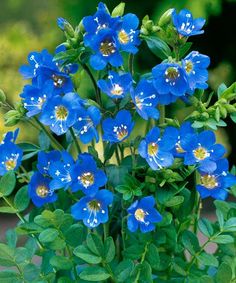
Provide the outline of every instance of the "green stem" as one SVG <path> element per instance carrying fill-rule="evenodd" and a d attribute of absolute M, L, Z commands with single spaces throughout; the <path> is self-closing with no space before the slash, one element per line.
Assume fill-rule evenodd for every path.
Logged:
<path fill-rule="evenodd" d="M 159 125 L 163 125 L 165 122 L 165 105 L 159 105 L 160 118 L 159 119 Z"/>
<path fill-rule="evenodd" d="M 37 124 L 44 132 L 48 137 L 49 138 L 51 142 L 53 147 L 58 150 L 64 150 L 63 146 L 51 135 L 43 124 L 35 117 L 36 118 L 34 118 Z"/>
<path fill-rule="evenodd" d="M 105 223 L 103 225 L 104 238 L 104 242 L 106 240 L 109 234 L 109 222 Z"/>
<path fill-rule="evenodd" d="M 129 71 L 131 74 L 132 76 L 134 72 L 134 65 L 133 67 L 134 59 L 134 54 L 130 53 L 129 55 L 128 62 L 128 67 Z"/>
<path fill-rule="evenodd" d="M 76 147 L 78 155 L 79 154 L 82 152 L 79 144 L 74 132 L 73 128 L 70 128 L 69 130 L 70 132 Z"/>
<path fill-rule="evenodd" d="M 120 165 L 120 159 L 117 145 L 115 148 L 115 153 L 117 161 L 117 164 Z"/>
<path fill-rule="evenodd" d="M 73 254 L 69 246 L 68 245 L 67 243 L 66 245 L 66 249 L 68 253 L 70 259 L 73 261 Z M 76 266 L 73 262 L 73 270 L 74 276 L 77 282 L 78 278 L 79 280 L 77 270 L 76 267 Z"/>
<path fill-rule="evenodd" d="M 194 202 L 195 213 L 194 211 L 195 216 L 193 230 L 194 234 L 198 233 L 197 232 L 198 221 L 200 217 L 200 211 L 201 201 L 199 193 L 196 191 L 195 192 L 195 204 Z M 197 182 L 198 184 L 198 179 L 199 175 L 197 171 L 195 171 L 194 174 L 194 182 L 195 190 L 196 190 Z"/>
<path fill-rule="evenodd" d="M 150 242 L 147 242 L 145 246 L 144 252 L 143 252 L 140 263 L 142 264 L 144 262 L 146 254 L 148 250 L 148 245 L 149 247 Z M 136 276 L 134 283 L 138 283 L 139 281 L 140 274 L 141 270 L 139 270 Z"/>

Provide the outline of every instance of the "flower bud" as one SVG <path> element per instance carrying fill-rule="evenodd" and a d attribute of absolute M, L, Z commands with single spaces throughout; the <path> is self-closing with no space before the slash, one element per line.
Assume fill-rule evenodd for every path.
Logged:
<path fill-rule="evenodd" d="M 111 15 L 113 16 L 111 17 L 123 16 L 125 7 L 125 4 L 126 3 L 122 2 L 114 8 Z"/>
<path fill-rule="evenodd" d="M 163 14 L 159 20 L 158 25 L 161 27 L 168 25 L 172 22 L 172 14 L 174 10 L 175 9 L 170 9 L 168 10 Z"/>
<path fill-rule="evenodd" d="M 6 112 L 4 116 L 5 122 L 5 126 L 10 126 L 8 127 L 16 125 L 19 121 L 21 116 L 19 112 L 16 110 L 11 110 L 7 112 L 7 114 Z"/>
<path fill-rule="evenodd" d="M 2 103 L 6 101 L 6 96 L 2 89 L 0 89 L 0 102 L 2 102 Z"/>
<path fill-rule="evenodd" d="M 60 18 L 57 19 L 57 23 L 59 28 L 63 31 L 70 37 L 74 37 L 74 35 L 75 33 L 73 28 L 70 24 L 66 19 L 60 17 Z"/>

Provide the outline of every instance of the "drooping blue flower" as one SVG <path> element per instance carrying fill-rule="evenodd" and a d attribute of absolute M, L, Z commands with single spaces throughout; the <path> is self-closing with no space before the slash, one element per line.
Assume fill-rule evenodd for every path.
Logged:
<path fill-rule="evenodd" d="M 132 84 L 132 77 L 130 73 L 121 74 L 121 75 L 113 71 L 110 71 L 108 74 L 108 78 L 109 79 L 105 80 L 102 79 L 97 82 L 99 88 L 105 93 L 112 98 L 120 99 L 124 97 L 130 90 L 130 88 Z"/>
<path fill-rule="evenodd" d="M 156 89 L 154 88 L 152 83 L 147 80 L 143 79 L 138 83 L 138 84 L 136 88 L 132 90 L 131 91 L 131 96 L 136 108 L 136 110 L 141 117 L 146 120 L 148 120 L 148 118 L 158 119 L 159 117 L 159 112 L 156 108 L 156 107 L 158 103 L 158 97 Z"/>
<path fill-rule="evenodd" d="M 123 59 L 119 51 L 119 44 L 115 31 L 108 29 L 102 29 L 92 41 L 90 45 L 90 47 L 94 52 L 94 54 L 90 56 L 90 64 L 94 70 L 101 70 L 105 68 L 108 63 L 115 67 L 120 67 L 123 63 Z"/>
<path fill-rule="evenodd" d="M 45 177 L 38 172 L 35 172 L 33 176 L 32 176 L 28 186 L 28 194 L 35 206 L 40 207 L 47 203 L 51 203 L 56 201 L 57 200 L 57 196 L 52 189 L 51 191 L 49 187 L 50 179 L 47 177 Z"/>
<path fill-rule="evenodd" d="M 129 111 L 125 110 L 120 110 L 122 111 L 119 111 L 114 119 L 110 118 L 105 119 L 102 124 L 103 132 L 104 132 L 103 139 L 104 141 L 108 141 L 112 143 L 115 143 L 120 142 L 128 138 L 134 126 L 134 122 L 132 121 L 132 117 Z"/>
<path fill-rule="evenodd" d="M 38 154 L 38 159 L 37 168 L 40 173 L 44 175 L 49 175 L 49 169 L 51 164 L 60 160 L 61 156 L 61 154 L 59 151 L 55 150 L 48 152 L 40 151 Z"/>
<path fill-rule="evenodd" d="M 161 100 L 161 96 L 168 96 L 161 102 L 164 104 L 168 104 L 175 100 L 179 97 L 184 96 L 186 92 L 189 88 L 187 77 L 184 70 L 179 64 L 175 63 L 161 63 L 156 66 L 152 69 L 153 79 L 153 83 L 160 97 Z M 173 95 L 176 98 L 172 98 Z"/>
<path fill-rule="evenodd" d="M 184 157 L 185 151 L 185 144 L 189 142 L 189 140 L 195 133 L 194 129 L 192 127 L 190 122 L 184 122 L 181 126 L 179 130 L 177 143 L 175 145 L 174 152 L 174 156 L 179 157 Z"/>
<path fill-rule="evenodd" d="M 97 12 L 92 16 L 88 16 L 84 17 L 82 22 L 85 30 L 86 32 L 84 36 L 84 42 L 85 46 L 92 46 L 92 43 L 96 36 L 99 36 L 99 32 L 102 30 L 106 30 L 108 29 L 112 30 L 116 30 L 117 26 L 121 24 L 120 22 L 120 18 L 118 17 L 112 18 L 108 12 L 106 5 L 103 3 L 99 3 Z"/>
<path fill-rule="evenodd" d="M 18 169 L 21 163 L 23 152 L 21 148 L 15 144 L 16 139 L 18 135 L 19 129 L 15 130 L 17 131 L 7 133 L 4 138 L 0 144 L 0 176 L 2 176 L 8 172 L 9 171 Z"/>
<path fill-rule="evenodd" d="M 24 108 L 28 110 L 29 111 L 25 114 L 29 117 L 35 116 L 41 112 L 45 104 L 52 94 L 52 89 L 49 85 L 45 84 L 42 88 L 40 88 L 34 85 L 25 85 L 23 91 L 24 92 L 19 95 L 23 98 L 23 102 Z"/>
<path fill-rule="evenodd" d="M 149 132 L 145 138 L 141 142 L 138 149 L 140 155 L 145 158 L 149 165 L 153 170 L 158 170 L 164 167 L 168 167 L 172 165 L 174 161 L 174 159 L 172 151 L 177 141 L 178 137 L 178 130 L 173 127 L 167 127 L 164 132 L 162 137 L 160 137 L 160 131 L 158 127 L 153 127 Z"/>
<path fill-rule="evenodd" d="M 117 29 L 117 35 L 121 50 L 131 53 L 135 54 L 138 50 L 137 46 L 140 45 L 139 35 L 140 31 L 138 30 L 137 29 L 139 24 L 139 20 L 137 16 L 133 14 L 129 13 L 129 14 L 124 15 L 121 22 L 123 23 Z"/>
<path fill-rule="evenodd" d="M 39 71 L 42 68 L 40 67 L 45 67 L 50 69 L 53 70 L 58 70 L 58 68 L 55 62 L 53 62 L 53 56 L 50 54 L 48 52 L 45 48 L 41 53 L 37 52 L 33 52 L 29 53 L 28 58 L 29 65 L 25 65 L 21 66 L 19 70 L 25 79 L 28 79 L 33 78 L 37 76 Z"/>
<path fill-rule="evenodd" d="M 192 14 L 189 10 L 185 9 L 183 9 L 177 14 L 175 10 L 172 13 L 172 17 L 173 23 L 179 34 L 186 37 L 197 35 L 204 33 L 204 32 L 205 31 L 201 30 L 205 23 L 205 19 L 201 18 L 193 19 Z"/>
<path fill-rule="evenodd" d="M 201 198 L 204 198 L 211 197 L 215 199 L 221 200 L 225 200 L 228 194 L 228 193 L 227 189 L 236 184 L 236 176 L 233 175 L 228 172 L 229 169 L 228 160 L 224 158 L 216 161 L 216 169 L 213 171 L 200 171 L 200 175 L 199 182 L 196 188 L 200 194 Z"/>
<path fill-rule="evenodd" d="M 76 134 L 80 137 L 80 140 L 85 144 L 89 143 L 90 142 L 95 138 L 96 142 L 100 141 L 99 140 L 99 136 L 96 128 L 99 124 L 101 119 L 101 115 L 100 111 L 97 107 L 93 106 L 91 106 L 87 109 L 83 108 L 78 109 L 77 112 L 78 117 L 76 123 L 72 127 L 76 130 Z"/>
<path fill-rule="evenodd" d="M 59 28 L 63 31 L 65 30 L 65 25 L 69 24 L 67 20 L 61 17 L 57 18 L 57 24 Z"/>
<path fill-rule="evenodd" d="M 83 220 L 83 222 L 86 226 L 90 228 L 94 228 L 96 227 L 101 223 L 106 223 L 108 220 L 108 206 L 112 203 L 113 199 L 113 195 L 110 191 L 106 190 L 99 190 L 96 195 L 92 196 L 86 196 L 82 198 L 75 204 L 71 207 L 71 212 L 73 217 L 77 220 Z"/>
<path fill-rule="evenodd" d="M 69 188 L 73 181 L 71 174 L 72 171 L 74 166 L 74 161 L 72 157 L 68 152 L 62 150 L 61 155 L 61 160 L 56 161 L 51 163 L 49 167 L 49 174 L 52 179 L 52 180 L 49 185 L 51 190 L 53 190 L 53 191 L 57 189 L 64 188 L 65 190 Z"/>
<path fill-rule="evenodd" d="M 78 111 L 81 107 L 81 98 L 75 93 L 68 93 L 63 97 L 58 95 L 51 98 L 49 102 L 45 105 L 39 120 L 44 124 L 50 126 L 50 128 L 55 134 L 60 135 L 66 133 L 69 128 L 74 125 L 78 118 Z"/>
<path fill-rule="evenodd" d="M 128 223 L 127 221 L 128 229 L 132 232 L 136 232 L 139 227 L 142 233 L 146 233 L 154 230 L 156 226 L 152 223 L 157 223 L 161 221 L 162 221 L 162 217 L 160 213 L 154 208 L 155 204 L 155 198 L 151 196 L 147 196 L 149 197 L 145 197 L 140 200 L 136 200 L 127 210 L 129 214 L 128 217 Z"/>
<path fill-rule="evenodd" d="M 71 187 L 72 187 L 72 191 L 76 191 L 81 190 L 87 195 L 92 196 L 96 194 L 99 188 L 104 187 L 107 181 L 107 178 L 105 174 L 102 170 L 98 169 L 95 161 L 92 156 L 92 155 L 85 153 L 79 155 L 78 160 L 73 168 L 71 172 L 71 176 L 74 181 L 74 182 Z"/>
<path fill-rule="evenodd" d="M 220 159 L 225 153 L 225 148 L 220 144 L 215 144 L 216 140 L 214 132 L 209 130 L 201 132 L 200 134 L 195 134 L 190 137 L 186 143 L 181 145 L 184 151 L 185 149 L 184 160 L 184 165 L 197 165 L 199 169 L 205 171 L 209 172 L 213 172 L 216 168 L 216 160 Z"/>
<path fill-rule="evenodd" d="M 207 67 L 208 67 L 210 63 L 210 59 L 208 56 L 200 54 L 200 53 L 196 51 L 193 51 L 185 57 L 182 61 L 182 64 L 188 79 L 189 87 L 189 91 L 187 91 L 191 94 L 193 93 L 195 89 L 205 89 L 209 86 L 206 82 L 208 79 L 208 74 Z"/>

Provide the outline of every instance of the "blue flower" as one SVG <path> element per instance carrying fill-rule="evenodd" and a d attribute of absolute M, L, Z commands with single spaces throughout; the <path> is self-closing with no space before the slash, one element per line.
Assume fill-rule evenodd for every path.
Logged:
<path fill-rule="evenodd" d="M 14 132 L 10 132 L 12 131 L 6 133 L 4 136 L 4 137 L 1 143 L 0 144 L 1 145 L 12 142 L 12 143 L 16 143 L 15 142 L 18 136 L 19 132 L 19 128 L 17 128 Z"/>
<path fill-rule="evenodd" d="M 75 204 L 71 207 L 71 212 L 73 217 L 77 220 L 83 220 L 83 222 L 86 226 L 90 228 L 94 228 L 96 227 L 101 223 L 106 223 L 108 220 L 108 206 L 112 203 L 113 199 L 113 195 L 110 191 L 106 190 L 99 190 L 96 195 L 92 196 L 86 196 L 82 198 Z"/>
<path fill-rule="evenodd" d="M 57 24 L 59 28 L 63 31 L 65 30 L 65 25 L 69 24 L 67 20 L 61 17 L 57 18 Z"/>
<path fill-rule="evenodd" d="M 201 198 L 211 197 L 215 199 L 221 200 L 225 200 L 228 194 L 227 188 L 229 188 L 234 185 L 236 184 L 236 177 L 228 172 L 229 167 L 227 159 L 221 159 L 216 161 L 216 169 L 213 171 L 200 171 L 200 178 L 196 188 L 200 194 Z"/>
<path fill-rule="evenodd" d="M 140 31 L 138 30 L 137 29 L 139 24 L 139 20 L 137 16 L 133 14 L 129 13 L 130 14 L 126 14 L 122 19 L 122 23 L 121 25 L 117 30 L 117 34 L 118 40 L 120 44 L 120 48 L 125 51 L 131 53 L 135 54 L 138 50 L 137 46 L 141 43 L 139 39 L 139 35 Z"/>
<path fill-rule="evenodd" d="M 122 110 L 117 113 L 115 119 L 109 118 L 105 119 L 102 124 L 102 127 L 104 132 L 103 139 L 104 141 L 108 141 L 112 143 L 115 143 L 120 142 L 128 138 L 134 126 L 134 122 L 132 121 L 132 117 L 129 111 L 125 110 Z"/>
<path fill-rule="evenodd" d="M 49 187 L 50 180 L 48 177 L 44 177 L 44 176 L 37 172 L 35 172 L 33 176 L 31 178 L 30 182 L 28 186 L 28 194 L 35 206 L 40 207 L 47 203 L 51 203 L 56 201 L 57 200 L 57 196 Z"/>
<path fill-rule="evenodd" d="M 21 66 L 19 70 L 25 79 L 28 79 L 36 77 L 38 74 L 38 73 L 42 66 L 46 67 L 53 70 L 57 70 L 58 69 L 55 62 L 53 62 L 53 56 L 50 54 L 48 52 L 45 48 L 41 53 L 37 52 L 32 52 L 28 55 L 28 59 L 29 65 L 25 65 Z"/>
<path fill-rule="evenodd" d="M 71 174 L 72 171 L 74 166 L 74 161 L 72 157 L 68 152 L 62 150 L 61 155 L 61 160 L 56 161 L 51 163 L 49 167 L 49 174 L 52 179 L 53 179 L 50 183 L 50 189 L 54 191 L 54 190 L 62 188 L 66 189 L 65 190 L 69 188 L 73 181 Z"/>
<path fill-rule="evenodd" d="M 136 89 L 131 91 L 131 96 L 134 103 L 136 107 L 136 109 L 138 113 L 143 119 L 148 120 L 148 118 L 158 119 L 159 117 L 159 111 L 155 108 L 157 105 L 158 101 L 158 97 L 156 89 L 154 88 L 152 83 L 144 79 L 142 79 L 138 84 L 136 88 Z"/>
<path fill-rule="evenodd" d="M 200 54 L 200 53 L 196 51 L 193 51 L 185 57 L 182 61 L 182 64 L 188 79 L 189 87 L 189 91 L 187 91 L 191 94 L 193 93 L 195 89 L 205 89 L 209 86 L 206 82 L 208 79 L 208 74 L 207 67 L 208 67 L 210 63 L 210 59 L 208 56 Z"/>
<path fill-rule="evenodd" d="M 128 219 L 127 226 L 128 224 L 128 229 L 132 232 L 136 232 L 139 227 L 142 233 L 146 233 L 154 230 L 156 226 L 152 223 L 157 223 L 161 221 L 162 221 L 162 217 L 160 213 L 154 208 L 155 204 L 155 200 L 153 196 L 148 196 L 134 202 L 127 210 L 129 214 Z"/>
<path fill-rule="evenodd" d="M 208 130 L 209 131 L 204 131 L 199 134 L 193 134 L 186 143 L 181 145 L 184 151 L 185 149 L 184 160 L 184 165 L 198 165 L 199 170 L 201 170 L 209 172 L 213 172 L 216 168 L 216 163 L 215 161 L 219 159 L 223 156 L 225 152 L 225 148 L 220 144 L 215 144 L 216 140 L 213 132 Z"/>
<path fill-rule="evenodd" d="M 116 33 L 112 30 L 108 29 L 102 29 L 93 40 L 90 45 L 90 46 L 96 54 L 91 55 L 90 60 L 90 65 L 96 70 L 101 70 L 105 68 L 108 63 L 115 67 L 120 67 L 123 63 L 123 59 L 119 51 L 119 43 L 116 37 Z"/>
<path fill-rule="evenodd" d="M 66 95 L 62 97 L 58 95 L 51 98 L 49 102 L 44 106 L 42 113 L 40 117 L 40 121 L 44 124 L 50 126 L 50 128 L 55 134 L 60 135 L 66 133 L 69 128 L 74 125 L 74 124 L 77 120 L 78 116 L 78 110 L 80 109 L 81 105 L 81 100 L 79 96 L 77 94 L 73 93 L 67 93 Z"/>
<path fill-rule="evenodd" d="M 120 99 L 124 97 L 130 90 L 130 88 L 132 84 L 132 77 L 130 73 L 127 73 L 119 75 L 119 74 L 113 71 L 110 71 L 108 76 L 108 80 L 104 80 L 102 79 L 97 82 L 99 88 L 105 93 L 112 98 Z"/>
<path fill-rule="evenodd" d="M 189 142 L 189 140 L 195 133 L 194 129 L 192 127 L 190 122 L 184 122 L 181 126 L 179 130 L 178 139 L 174 149 L 174 155 L 177 157 L 184 157 L 185 151 L 185 144 Z"/>
<path fill-rule="evenodd" d="M 173 23 L 179 34 L 183 36 L 187 37 L 204 33 L 204 32 L 205 31 L 201 30 L 205 23 L 205 19 L 201 18 L 193 19 L 192 15 L 190 11 L 186 9 L 182 9 L 178 15 L 175 10 L 173 11 L 172 16 Z"/>
<path fill-rule="evenodd" d="M 107 178 L 105 174 L 102 170 L 98 169 L 96 163 L 93 158 L 90 154 L 85 153 L 79 155 L 78 160 L 71 173 L 71 176 L 74 181 L 74 182 L 71 187 L 72 187 L 72 191 L 76 191 L 81 190 L 87 195 L 92 196 L 96 194 L 99 188 L 104 187 L 107 181 Z"/>
<path fill-rule="evenodd" d="M 40 173 L 44 175 L 49 175 L 49 169 L 51 164 L 60 160 L 61 156 L 61 154 L 59 151 L 55 150 L 47 153 L 43 151 L 40 151 L 38 154 L 38 159 L 37 168 Z"/>
<path fill-rule="evenodd" d="M 166 102 L 162 104 L 168 104 L 174 100 L 171 98 L 171 94 L 172 95 L 176 97 L 175 99 L 176 99 L 181 96 L 185 95 L 185 94 L 189 87 L 187 77 L 184 70 L 179 64 L 175 63 L 161 63 L 154 67 L 152 70 L 154 80 L 153 81 L 154 86 L 160 96 L 168 95 L 169 97 L 169 101 L 164 100 Z"/>
<path fill-rule="evenodd" d="M 85 46 L 90 46 L 91 48 L 92 43 L 96 36 L 99 36 L 99 32 L 102 30 L 108 30 L 106 29 L 116 30 L 117 26 L 121 24 L 120 22 L 120 18 L 119 17 L 113 18 L 111 17 L 105 4 L 103 3 L 99 3 L 97 12 L 92 16 L 87 16 L 83 18 L 83 25 L 86 32 L 84 36 L 84 42 Z"/>
<path fill-rule="evenodd" d="M 145 158 L 149 165 L 153 170 L 158 170 L 164 167 L 168 167 L 172 165 L 174 161 L 173 153 L 171 152 L 175 145 L 177 141 L 178 135 L 178 130 L 173 127 L 167 127 L 164 132 L 162 137 L 160 139 L 160 132 L 159 128 L 155 127 L 150 130 L 146 137 L 141 142 L 138 149 L 140 155 Z"/>
<path fill-rule="evenodd" d="M 28 110 L 29 111 L 25 114 L 29 117 L 35 116 L 41 112 L 44 106 L 47 101 L 51 96 L 52 92 L 52 88 L 48 85 L 44 85 L 41 89 L 36 86 L 32 85 L 26 85 L 25 87 L 24 85 L 23 93 L 19 95 L 23 98 L 23 102 L 24 108 Z"/>
<path fill-rule="evenodd" d="M 81 108 L 77 110 L 78 119 L 77 120 L 73 127 L 76 131 L 76 133 L 80 138 L 80 140 L 85 144 L 91 142 L 93 138 L 95 138 L 97 143 L 99 140 L 99 136 L 97 131 L 96 128 L 99 124 L 101 119 L 101 114 L 98 108 L 94 106 L 90 106 L 86 111 L 86 109 L 81 107 Z"/>

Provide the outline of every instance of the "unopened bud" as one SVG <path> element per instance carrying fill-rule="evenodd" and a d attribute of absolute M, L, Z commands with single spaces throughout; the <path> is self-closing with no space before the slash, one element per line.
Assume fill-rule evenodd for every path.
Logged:
<path fill-rule="evenodd" d="M 6 96 L 3 90 L 1 88 L 0 90 L 0 102 L 2 102 L 2 103 L 6 101 Z"/>
<path fill-rule="evenodd" d="M 123 16 L 125 7 L 125 3 L 123 2 L 122 2 L 114 8 L 111 14 L 113 18 L 114 17 Z"/>
<path fill-rule="evenodd" d="M 175 9 L 170 9 L 168 10 L 163 14 L 159 20 L 158 25 L 161 27 L 165 26 L 171 23 L 169 22 L 172 22 L 172 14 L 174 10 Z"/>

